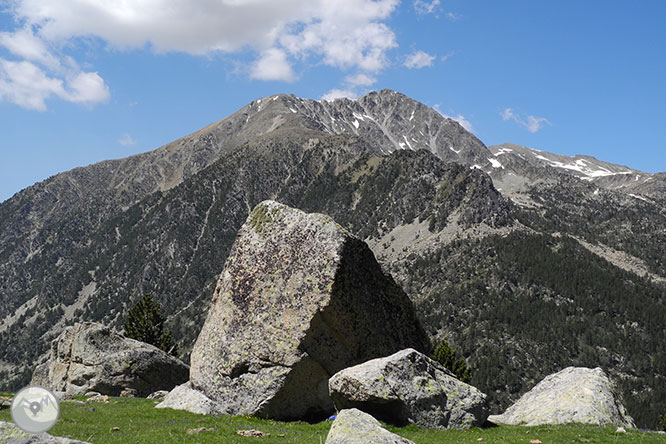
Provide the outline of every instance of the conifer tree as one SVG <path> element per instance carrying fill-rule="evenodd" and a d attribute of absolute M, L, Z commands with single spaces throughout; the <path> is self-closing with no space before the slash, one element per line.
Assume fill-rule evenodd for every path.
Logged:
<path fill-rule="evenodd" d="M 151 294 L 146 294 L 143 298 L 136 303 L 129 311 L 124 326 L 125 336 L 134 339 L 151 344 L 172 355 L 176 355 L 176 347 L 172 337 L 171 331 L 164 332 L 164 318 L 161 312 L 161 304 L 153 298 Z"/>
<path fill-rule="evenodd" d="M 456 349 L 452 347 L 451 348 L 445 338 L 444 338 L 434 350 L 431 358 L 444 366 L 444 367 L 448 369 L 462 382 L 468 382 L 470 378 L 470 370 L 464 358 L 460 357 L 460 358 L 457 357 L 458 353 Z"/>

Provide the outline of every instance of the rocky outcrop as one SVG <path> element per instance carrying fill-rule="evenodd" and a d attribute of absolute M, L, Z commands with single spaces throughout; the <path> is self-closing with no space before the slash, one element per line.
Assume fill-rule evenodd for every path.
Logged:
<path fill-rule="evenodd" d="M 368 414 L 356 409 L 347 409 L 339 412 L 331 427 L 325 443 L 328 444 L 415 444 L 411 441 L 406 439 L 383 428 L 377 420 Z"/>
<path fill-rule="evenodd" d="M 169 408 L 177 410 L 184 410 L 198 414 L 207 414 L 207 415 L 220 413 L 222 409 L 218 404 L 207 397 L 199 391 L 193 389 L 189 382 L 176 387 L 163 398 L 165 399 L 154 407 L 159 408 Z"/>
<path fill-rule="evenodd" d="M 25 432 L 13 424 L 5 421 L 0 421 L 0 444 L 89 444 L 87 442 L 60 437 L 56 437 L 47 433 L 33 434 Z"/>
<path fill-rule="evenodd" d="M 488 419 L 494 423 L 529 426 L 547 424 L 581 423 L 599 425 L 613 425 L 634 428 L 633 419 L 627 414 L 625 409 L 617 398 L 610 380 L 601 368 L 589 369 L 591 368 L 569 367 L 548 376 L 511 406 L 502 415 L 491 415 Z"/>
<path fill-rule="evenodd" d="M 188 366 L 154 346 L 125 337 L 100 324 L 87 322 L 68 327 L 52 342 L 49 360 L 36 368 L 31 383 L 45 387 L 57 392 L 64 392 L 69 395 L 82 395 L 90 391 L 95 391 L 109 395 L 118 396 L 124 389 L 134 389 L 139 396 L 145 396 L 157 390 L 169 390 L 176 385 L 188 380 Z"/>
<path fill-rule="evenodd" d="M 210 311 L 191 355 L 191 381 L 193 386 L 223 406 L 228 414 L 249 414 L 280 419 L 315 417 L 333 412 L 333 404 L 328 394 L 328 377 L 344 368 L 409 347 L 425 350 L 429 349 L 429 340 L 418 322 L 411 302 L 391 277 L 385 275 L 366 244 L 353 236 L 327 216 L 320 214 L 308 214 L 272 201 L 265 201 L 254 209 L 239 232 L 215 291 Z"/>
<path fill-rule="evenodd" d="M 400 425 L 414 423 L 422 427 L 444 429 L 466 429 L 484 424 L 489 412 L 486 396 L 474 387 L 458 380 L 451 372 L 418 351 L 411 349 L 406 349 L 384 358 L 374 359 L 359 365 L 345 369 L 335 374 L 329 381 L 329 391 L 337 409 L 357 408 L 367 412 L 384 421 Z"/>

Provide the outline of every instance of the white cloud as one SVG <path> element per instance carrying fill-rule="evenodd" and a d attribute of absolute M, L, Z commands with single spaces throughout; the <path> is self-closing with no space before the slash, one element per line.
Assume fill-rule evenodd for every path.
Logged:
<path fill-rule="evenodd" d="M 461 114 L 454 116 L 448 115 L 440 110 L 440 104 L 436 104 L 432 107 L 444 117 L 453 120 L 457 122 L 466 130 L 473 133 L 474 129 L 470 121 Z"/>
<path fill-rule="evenodd" d="M 517 114 L 510 108 L 507 108 L 500 113 L 501 117 L 505 121 L 511 120 L 520 125 L 526 128 L 529 132 L 534 133 L 538 132 L 544 125 L 552 126 L 551 122 L 547 118 L 528 115 L 526 119 Z"/>
<path fill-rule="evenodd" d="M 15 62 L 0 58 L 0 101 L 7 101 L 28 109 L 43 111 L 47 109 L 45 101 L 53 96 L 72 102 L 90 105 L 107 101 L 109 97 L 109 92 L 103 80 L 95 73 L 80 72 L 73 76 L 61 78 L 51 77 L 38 66 L 28 61 Z"/>
<path fill-rule="evenodd" d="M 447 12 L 446 15 L 447 18 L 451 21 L 457 21 L 461 19 L 463 15 L 451 12 Z"/>
<path fill-rule="evenodd" d="M 407 68 L 412 69 L 419 69 L 432 66 L 434 61 L 436 57 L 429 54 L 420 50 L 413 53 L 408 56 L 404 64 Z"/>
<path fill-rule="evenodd" d="M 344 98 L 355 99 L 359 96 L 355 92 L 351 90 L 337 89 L 332 89 L 321 97 L 320 100 L 331 101 L 340 98 Z"/>
<path fill-rule="evenodd" d="M 26 60 L 39 63 L 52 69 L 60 70 L 61 67 L 59 59 L 49 51 L 44 41 L 35 36 L 30 28 L 27 27 L 12 33 L 10 32 L 0 32 L 0 45 L 6 48 L 13 54 Z"/>
<path fill-rule="evenodd" d="M 250 69 L 255 78 L 273 80 L 293 80 L 292 61 L 313 58 L 317 62 L 344 69 L 356 68 L 369 72 L 381 70 L 387 63 L 386 52 L 396 46 L 394 32 L 382 22 L 390 16 L 397 7 L 399 0 L 270 0 L 140 0 L 128 1 L 70 0 L 63 2 L 36 0 L 13 0 L 10 4 L 15 20 L 37 30 L 38 37 L 45 41 L 62 43 L 79 38 L 98 37 L 117 50 L 148 47 L 157 52 L 181 52 L 202 55 L 219 52 L 232 53 L 250 48 L 260 55 Z"/>
<path fill-rule="evenodd" d="M 418 14 L 431 14 L 435 12 L 440 4 L 440 0 L 427 1 L 421 0 L 414 0 L 413 4 L 414 8 Z"/>
<path fill-rule="evenodd" d="M 376 83 L 377 79 L 368 75 L 363 73 L 359 73 L 359 74 L 347 76 L 345 79 L 346 83 L 353 86 L 370 86 Z"/>
<path fill-rule="evenodd" d="M 129 146 L 136 145 L 137 143 L 129 133 L 125 133 L 118 141 L 119 144 L 123 146 Z"/>
<path fill-rule="evenodd" d="M 285 52 L 279 49 L 271 48 L 264 52 L 252 67 L 251 76 L 252 78 L 262 80 L 272 80 L 285 81 L 289 82 L 295 80 L 295 75 L 288 61 Z"/>

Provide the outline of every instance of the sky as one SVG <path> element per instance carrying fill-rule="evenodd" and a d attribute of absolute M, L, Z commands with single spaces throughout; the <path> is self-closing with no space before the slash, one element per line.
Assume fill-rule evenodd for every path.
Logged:
<path fill-rule="evenodd" d="M 310 99 L 356 98 L 370 91 L 390 88 L 412 97 L 459 121 L 488 146 L 507 142 L 567 155 L 586 154 L 648 172 L 666 171 L 666 0 L 569 0 L 547 1 L 517 0 L 0 0 L 0 202 L 22 189 L 58 173 L 104 160 L 152 150 L 222 119 L 255 99 L 283 92 Z"/>

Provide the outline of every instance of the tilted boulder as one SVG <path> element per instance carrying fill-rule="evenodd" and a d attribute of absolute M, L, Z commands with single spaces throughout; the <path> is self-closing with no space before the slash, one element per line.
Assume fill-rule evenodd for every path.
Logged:
<path fill-rule="evenodd" d="M 49 360 L 35 369 L 31 384 L 45 387 L 57 392 L 63 392 L 68 395 L 82 395 L 91 390 L 108 395 L 118 396 L 125 388 L 134 389 L 139 396 L 145 396 L 157 390 L 168 390 L 188 380 L 188 366 L 176 358 L 149 344 L 127 338 L 98 323 L 84 322 L 65 328 L 59 337 L 52 341 Z"/>
<path fill-rule="evenodd" d="M 442 429 L 466 429 L 484 424 L 489 412 L 488 402 L 485 394 L 474 387 L 458 380 L 451 372 L 423 354 L 413 349 L 406 349 L 387 357 L 376 359 L 342 370 L 329 379 L 329 392 L 338 409 L 355 408 L 365 411 L 386 422 L 402 425 L 413 423 L 422 427 Z"/>
<path fill-rule="evenodd" d="M 34 434 L 25 432 L 12 423 L 4 421 L 0 421 L 0 444 L 82 444 L 89 444 L 88 442 L 53 436 L 47 433 Z"/>
<path fill-rule="evenodd" d="M 176 410 L 185 410 L 193 413 L 210 415 L 219 413 L 223 410 L 217 403 L 211 400 L 199 391 L 193 389 L 188 381 L 187 383 L 174 387 L 172 391 L 165 395 L 164 399 L 154 408 L 170 408 Z"/>
<path fill-rule="evenodd" d="M 568 367 L 545 378 L 531 390 L 523 395 L 516 403 L 512 405 L 501 415 L 492 415 L 487 419 L 494 423 L 531 426 L 545 424 L 580 423 L 598 425 L 612 425 L 635 428 L 634 422 L 618 399 L 609 378 L 601 368 L 594 369 L 577 367 Z"/>
<path fill-rule="evenodd" d="M 192 386 L 223 406 L 228 414 L 248 414 L 279 419 L 286 419 L 322 416 L 333 411 L 333 404 L 328 394 L 328 378 L 339 370 L 375 357 L 387 355 L 410 346 L 425 351 L 430 347 L 428 338 L 417 320 L 412 303 L 390 276 L 384 274 L 367 245 L 334 222 L 330 217 L 320 214 L 309 214 L 272 201 L 265 201 L 255 208 L 239 231 L 215 291 L 207 319 L 192 351 L 190 376 Z"/>
<path fill-rule="evenodd" d="M 339 412 L 332 425 L 326 440 L 324 444 L 414 444 L 413 442 L 389 431 L 383 428 L 377 420 L 368 414 L 356 409 L 347 409 Z"/>

